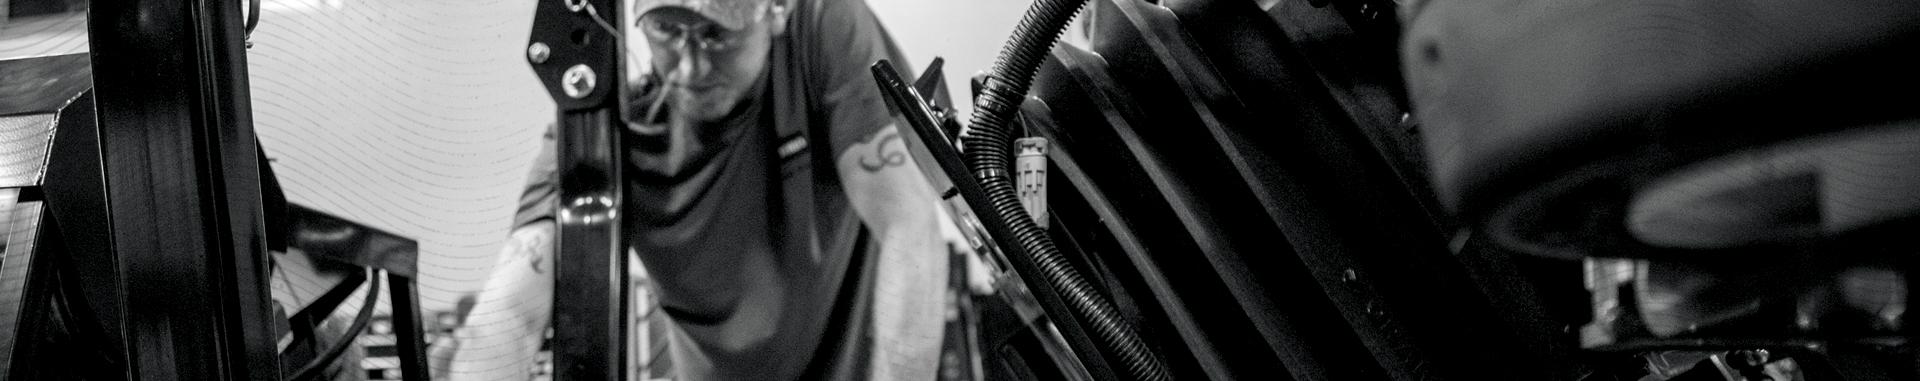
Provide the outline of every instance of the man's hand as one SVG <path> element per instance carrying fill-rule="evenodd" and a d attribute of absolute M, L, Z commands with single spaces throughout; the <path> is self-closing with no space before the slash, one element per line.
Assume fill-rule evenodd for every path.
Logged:
<path fill-rule="evenodd" d="M 907 151 L 896 127 L 887 126 L 865 141 L 849 147 L 837 160 L 837 169 L 855 211 L 878 238 L 879 252 L 874 299 L 874 349 L 870 378 L 875 379 L 933 379 L 936 375 L 944 330 L 949 250 L 947 240 L 941 232 L 937 196 Z"/>

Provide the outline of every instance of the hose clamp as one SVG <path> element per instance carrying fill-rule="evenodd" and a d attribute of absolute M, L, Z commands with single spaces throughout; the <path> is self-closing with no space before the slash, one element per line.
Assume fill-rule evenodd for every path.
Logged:
<path fill-rule="evenodd" d="M 1007 170 L 999 168 L 993 168 L 991 169 L 984 169 L 975 171 L 976 177 L 984 181 L 985 180 L 997 178 L 1006 178 L 1010 176 Z"/>

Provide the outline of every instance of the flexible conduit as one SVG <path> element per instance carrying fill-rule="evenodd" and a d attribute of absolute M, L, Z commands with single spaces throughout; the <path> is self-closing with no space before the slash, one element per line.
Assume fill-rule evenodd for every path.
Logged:
<path fill-rule="evenodd" d="M 976 99 L 969 130 L 961 139 L 965 159 L 986 192 L 989 205 L 1012 232 L 1018 247 L 1036 265 L 1044 280 L 1057 291 L 1078 320 L 1087 325 L 1100 347 L 1110 350 L 1133 380 L 1156 381 L 1171 378 L 1163 362 L 1140 338 L 1129 322 L 1122 319 L 1116 308 L 1070 265 L 1044 230 L 1039 227 L 1022 207 L 1010 175 L 1013 135 L 1009 124 L 1028 91 L 1041 59 L 1053 46 L 1067 24 L 1087 0 L 1038 0 L 1027 11 L 993 65 L 980 95 Z"/>

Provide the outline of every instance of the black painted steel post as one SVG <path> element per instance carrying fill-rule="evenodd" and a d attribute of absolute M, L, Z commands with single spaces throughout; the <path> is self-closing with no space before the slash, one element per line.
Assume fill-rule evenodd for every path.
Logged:
<path fill-rule="evenodd" d="M 414 282 L 418 274 L 401 274 L 389 272 L 388 278 L 391 312 L 391 323 L 394 328 L 394 334 L 402 378 L 407 381 L 426 381 L 431 378 L 426 351 L 427 345 L 422 324 L 417 292 Z"/>
<path fill-rule="evenodd" d="M 629 312 L 624 238 L 620 236 L 621 174 L 619 95 L 622 90 L 619 31 L 609 29 L 624 23 L 618 0 L 544 0 L 537 2 L 534 24 L 525 55 L 559 110 L 556 121 L 558 187 L 557 224 L 552 352 L 555 379 L 565 380 L 622 380 L 628 371 L 628 327 L 625 322 Z"/>
<path fill-rule="evenodd" d="M 271 380 L 280 378 L 272 330 L 260 174 L 251 117 L 240 2 L 212 0 L 178 1 L 100 1 L 91 3 L 88 20 L 104 172 L 113 246 L 121 274 L 129 357 L 134 377 L 143 380 Z"/>
<path fill-rule="evenodd" d="M 612 111 L 599 111 L 564 114 L 559 148 L 561 181 L 555 293 L 553 325 L 554 333 L 553 354 L 556 377 L 567 380 L 616 380 L 626 373 L 626 327 L 622 318 L 628 314 L 626 302 L 625 260 L 617 215 L 620 200 L 616 135 L 607 126 L 614 121 Z"/>

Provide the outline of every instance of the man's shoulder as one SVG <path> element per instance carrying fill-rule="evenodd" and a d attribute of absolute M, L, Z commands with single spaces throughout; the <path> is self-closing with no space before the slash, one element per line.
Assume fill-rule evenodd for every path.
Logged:
<path fill-rule="evenodd" d="M 829 27 L 842 25 L 864 15 L 872 13 L 864 0 L 794 0 L 792 7 L 796 10 L 795 16 L 791 22 L 800 24 L 806 27 L 799 30 L 817 30 L 822 27 Z"/>
<path fill-rule="evenodd" d="M 776 112 L 789 129 L 796 127 L 825 135 L 813 137 L 816 143 L 827 143 L 824 150 L 815 151 L 836 159 L 848 147 L 870 136 L 891 123 L 891 115 L 872 80 L 869 68 L 874 62 L 884 59 L 902 63 L 904 58 L 882 25 L 863 0 L 794 0 L 795 10 L 784 50 L 780 52 L 782 69 L 776 71 L 773 99 L 778 108 L 793 112 Z"/>

